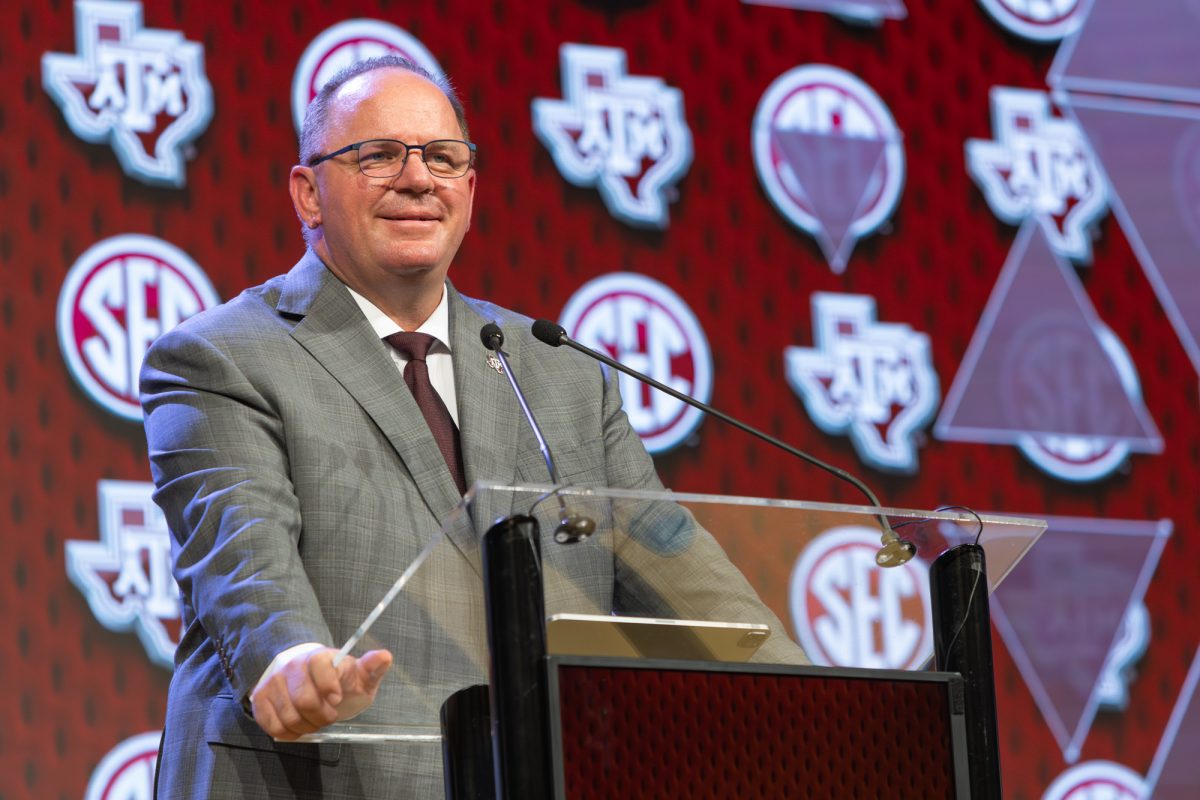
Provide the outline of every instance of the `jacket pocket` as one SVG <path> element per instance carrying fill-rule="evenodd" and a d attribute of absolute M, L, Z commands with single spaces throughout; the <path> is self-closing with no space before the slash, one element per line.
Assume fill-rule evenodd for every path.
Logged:
<path fill-rule="evenodd" d="M 277 742 L 262 730 L 256 722 L 244 712 L 240 703 L 230 695 L 217 695 L 212 702 L 205 722 L 204 737 L 208 744 L 300 758 L 332 766 L 340 760 L 341 744 Z"/>

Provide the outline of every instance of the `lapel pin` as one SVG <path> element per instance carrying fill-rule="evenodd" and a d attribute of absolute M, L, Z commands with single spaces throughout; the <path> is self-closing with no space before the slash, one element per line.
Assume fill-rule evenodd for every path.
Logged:
<path fill-rule="evenodd" d="M 495 354 L 487 356 L 486 362 L 487 366 L 495 370 L 499 374 L 504 374 L 503 366 L 499 358 Z"/>

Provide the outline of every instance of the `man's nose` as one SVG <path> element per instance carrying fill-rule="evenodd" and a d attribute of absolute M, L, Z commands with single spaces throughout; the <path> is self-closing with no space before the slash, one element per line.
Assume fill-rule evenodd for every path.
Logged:
<path fill-rule="evenodd" d="M 434 178 L 424 161 L 424 152 L 411 147 L 403 157 L 401 171 L 390 180 L 395 188 L 404 188 L 417 191 L 431 191 L 436 185 Z M 415 155 L 417 163 L 413 163 Z"/>

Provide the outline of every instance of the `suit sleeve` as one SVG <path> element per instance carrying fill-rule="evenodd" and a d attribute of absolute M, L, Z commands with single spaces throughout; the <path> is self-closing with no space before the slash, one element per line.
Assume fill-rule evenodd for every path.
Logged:
<path fill-rule="evenodd" d="M 175 577 L 183 594 L 186 625 L 199 625 L 205 637 L 212 641 L 237 698 L 247 696 L 277 653 L 302 642 L 331 643 L 331 636 L 298 553 L 302 515 L 291 483 L 283 423 L 270 401 L 227 352 L 206 338 L 178 328 L 160 338 L 147 355 L 140 384 L 156 503 L 163 509 L 171 534 Z"/>
<path fill-rule="evenodd" d="M 615 521 L 625 533 L 617 545 L 617 583 L 613 600 L 619 611 L 686 619 L 768 624 L 772 635 L 754 656 L 756 661 L 798 664 L 810 663 L 806 655 L 788 636 L 784 625 L 763 602 L 739 570 L 732 564 L 716 540 L 679 504 L 663 502 L 634 501 L 614 506 Z M 608 480 L 611 487 L 653 490 L 663 489 L 652 460 L 624 414 L 616 376 L 606 369 L 603 418 Z"/>

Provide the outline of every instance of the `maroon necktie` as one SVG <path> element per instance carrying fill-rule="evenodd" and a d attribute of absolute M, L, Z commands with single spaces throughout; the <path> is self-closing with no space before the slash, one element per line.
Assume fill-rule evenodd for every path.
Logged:
<path fill-rule="evenodd" d="M 426 358 L 428 351 L 437 340 L 432 335 L 416 332 L 398 332 L 385 337 L 386 341 L 408 360 L 403 372 L 403 378 L 413 395 L 428 425 L 461 494 L 465 493 L 466 487 L 458 430 L 445 404 L 430 382 Z"/>

